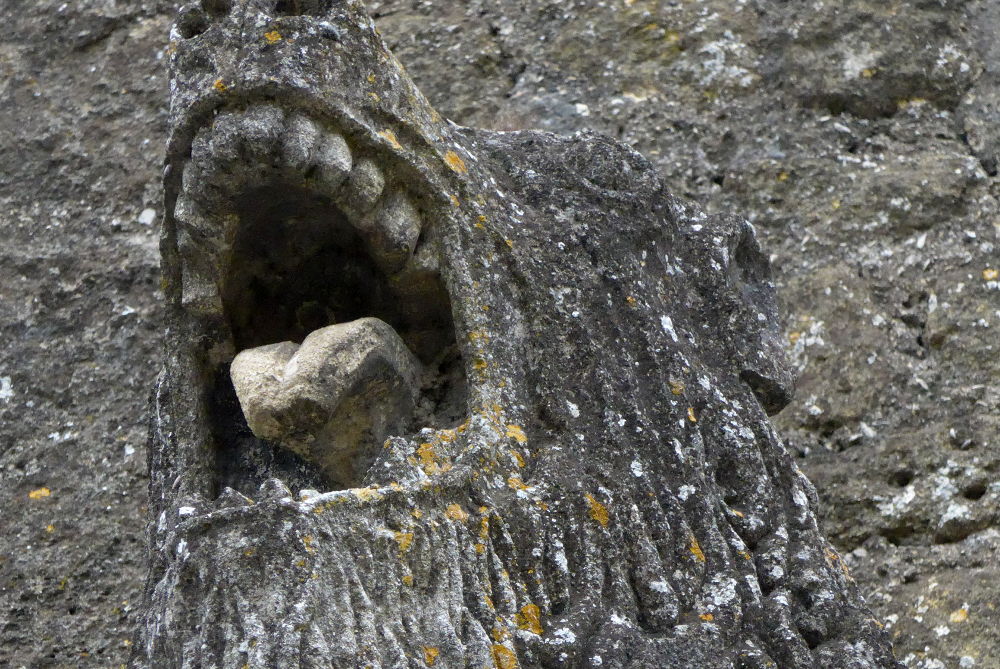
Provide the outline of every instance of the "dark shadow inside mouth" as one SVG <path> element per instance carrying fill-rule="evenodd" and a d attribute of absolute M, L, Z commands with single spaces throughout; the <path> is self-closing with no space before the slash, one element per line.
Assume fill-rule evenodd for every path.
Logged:
<path fill-rule="evenodd" d="M 241 223 L 233 245 L 223 295 L 223 305 L 237 350 L 284 341 L 300 342 L 312 331 L 333 323 L 346 322 L 365 316 L 376 316 L 390 324 L 402 335 L 406 328 L 387 281 L 370 260 L 362 241 L 346 218 L 328 198 L 301 190 L 294 190 L 280 186 L 268 186 L 250 191 L 241 199 L 238 213 Z"/>
<path fill-rule="evenodd" d="M 389 324 L 425 367 L 416 414 L 408 419 L 412 432 L 422 427 L 450 427 L 461 421 L 466 409 L 467 384 L 456 340 L 450 302 L 443 280 L 437 273 L 420 273 L 402 283 L 385 275 L 369 256 L 365 243 L 346 215 L 326 196 L 299 186 L 276 182 L 243 191 L 235 208 L 239 221 L 235 238 L 229 241 L 230 250 L 221 289 L 224 313 L 234 352 L 289 340 L 300 344 L 311 331 L 373 315 Z M 211 402 L 212 428 L 217 448 L 216 469 L 217 491 L 227 485 L 251 496 L 262 482 L 271 477 L 281 478 L 292 488 L 334 489 L 344 484 L 327 480 L 316 466 L 277 445 L 256 438 L 247 425 L 235 393 L 227 363 L 215 369 Z"/>

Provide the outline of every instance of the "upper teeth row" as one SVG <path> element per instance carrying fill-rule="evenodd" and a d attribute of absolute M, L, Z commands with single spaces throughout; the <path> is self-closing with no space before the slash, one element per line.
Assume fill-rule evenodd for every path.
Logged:
<path fill-rule="evenodd" d="M 183 252 L 186 243 L 200 248 L 190 250 L 196 255 L 214 250 L 204 248 L 210 240 L 221 246 L 227 236 L 219 227 L 219 217 L 234 213 L 233 205 L 247 189 L 275 182 L 275 176 L 290 183 L 305 183 L 331 198 L 345 214 L 365 242 L 374 261 L 390 276 L 398 272 L 411 257 L 422 227 L 421 215 L 404 189 L 386 181 L 386 176 L 372 158 L 356 155 L 342 135 L 326 128 L 299 112 L 287 113 L 276 105 L 259 104 L 242 111 L 225 111 L 218 114 L 211 125 L 199 132 L 192 145 L 191 157 L 183 170 L 183 188 L 175 209 L 175 217 L 180 225 L 178 240 Z"/>

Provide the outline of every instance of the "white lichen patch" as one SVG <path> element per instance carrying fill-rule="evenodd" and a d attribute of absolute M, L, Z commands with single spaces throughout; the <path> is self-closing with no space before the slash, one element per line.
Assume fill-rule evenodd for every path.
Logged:
<path fill-rule="evenodd" d="M 853 50 L 846 50 L 843 55 L 842 64 L 842 71 L 845 79 L 854 79 L 862 75 L 866 72 L 871 72 L 875 68 L 878 58 L 882 55 L 879 51 L 871 49 L 870 45 L 861 45 Z"/>
<path fill-rule="evenodd" d="M 972 520 L 972 515 L 968 506 L 960 503 L 952 502 L 948 506 L 942 515 L 939 521 L 939 525 L 943 526 L 953 521 L 960 520 Z"/>
<path fill-rule="evenodd" d="M 641 462 L 637 460 L 633 460 L 630 466 L 631 471 L 635 477 L 640 478 L 644 475 L 644 470 Z"/>
<path fill-rule="evenodd" d="M 659 580 L 661 581 L 654 581 L 649 584 L 650 589 L 656 592 L 664 594 L 671 594 L 672 590 L 669 584 L 665 581 Z"/>
<path fill-rule="evenodd" d="M 660 320 L 663 331 L 669 335 L 674 342 L 678 342 L 679 340 L 670 317 L 666 315 L 662 315 Z"/>
<path fill-rule="evenodd" d="M 879 512 L 883 515 L 893 517 L 901 516 L 909 507 L 914 500 L 916 495 L 914 487 L 911 483 L 905 487 L 902 492 L 896 495 L 888 502 L 882 502 L 878 504 Z"/>
<path fill-rule="evenodd" d="M 707 601 L 707 605 L 710 610 L 714 610 L 725 607 L 736 601 L 737 601 L 737 583 L 735 579 L 727 577 L 719 577 L 718 579 L 709 584 L 705 591 L 705 596 Z"/>

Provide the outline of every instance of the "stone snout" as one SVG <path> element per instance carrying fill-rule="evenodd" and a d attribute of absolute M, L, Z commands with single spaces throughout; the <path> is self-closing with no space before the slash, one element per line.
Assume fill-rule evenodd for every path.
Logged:
<path fill-rule="evenodd" d="M 322 328 L 309 334 L 300 345 L 288 341 L 241 351 L 231 363 L 231 377 L 242 409 L 251 430 L 256 437 L 279 444 L 320 467 L 331 480 L 344 487 L 353 487 L 358 484 L 388 436 L 404 433 L 412 419 L 419 391 L 420 364 L 390 325 L 376 318 L 367 317 Z"/>

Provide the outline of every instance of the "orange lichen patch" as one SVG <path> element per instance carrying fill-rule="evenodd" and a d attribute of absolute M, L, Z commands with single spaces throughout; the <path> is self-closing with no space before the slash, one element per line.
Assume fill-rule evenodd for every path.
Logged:
<path fill-rule="evenodd" d="M 507 483 L 510 488 L 520 491 L 527 490 L 528 487 L 523 481 L 520 477 L 514 476 L 508 477 Z"/>
<path fill-rule="evenodd" d="M 951 613 L 949 617 L 950 622 L 955 623 L 961 623 L 965 622 L 968 618 L 969 614 L 968 609 L 963 607 L 956 610 Z"/>
<path fill-rule="evenodd" d="M 417 454 L 420 460 L 421 464 L 425 466 L 435 462 L 436 455 L 433 449 L 433 444 L 424 442 L 417 447 Z"/>
<path fill-rule="evenodd" d="M 264 37 L 268 44 L 274 44 L 278 42 L 282 39 L 282 35 L 276 30 L 273 30 L 268 32 L 264 33 Z"/>
<path fill-rule="evenodd" d="M 864 68 L 861 72 L 861 77 L 868 79 L 872 78 L 877 72 L 877 68 Z"/>
<path fill-rule="evenodd" d="M 301 540 L 307 552 L 315 552 L 316 548 L 312 545 L 314 540 L 311 535 L 304 535 Z"/>
<path fill-rule="evenodd" d="M 495 669 L 515 669 L 519 666 L 516 654 L 505 646 L 495 643 L 492 647 L 492 652 Z"/>
<path fill-rule="evenodd" d="M 523 468 L 526 466 L 526 462 L 524 458 L 520 453 L 516 451 L 512 451 L 512 455 L 516 461 L 519 468 Z"/>
<path fill-rule="evenodd" d="M 488 363 L 484 359 L 480 358 L 476 358 L 473 362 L 473 368 L 478 371 L 482 371 L 488 368 Z"/>
<path fill-rule="evenodd" d="M 692 534 L 690 537 L 690 544 L 689 549 L 696 559 L 701 562 L 705 562 L 706 558 L 696 537 Z"/>
<path fill-rule="evenodd" d="M 248 557 L 252 557 L 255 553 L 256 552 L 254 548 L 250 548 L 248 549 L 247 549 L 243 552 L 244 556 Z"/>
<path fill-rule="evenodd" d="M 699 617 L 702 621 L 710 622 L 714 620 L 714 615 L 710 613 L 706 613 L 704 614 L 700 614 Z"/>
<path fill-rule="evenodd" d="M 402 577 L 401 581 L 402 581 L 403 585 L 408 586 L 412 586 L 414 582 L 414 578 L 412 574 L 407 574 Z"/>
<path fill-rule="evenodd" d="M 541 500 L 536 500 L 536 506 L 543 511 L 548 511 L 549 507 L 548 503 L 545 502 Z"/>
<path fill-rule="evenodd" d="M 302 568 L 306 567 L 307 563 L 306 559 L 301 559 L 295 563 L 295 566 Z"/>
<path fill-rule="evenodd" d="M 486 548 L 485 544 L 481 543 L 476 543 L 474 546 L 474 551 L 475 549 L 476 553 L 481 555 L 485 553 L 486 549 Z"/>
<path fill-rule="evenodd" d="M 377 93 L 373 92 L 369 92 L 368 94 L 372 99 L 373 101 L 377 103 L 381 101 L 381 98 Z"/>
<path fill-rule="evenodd" d="M 398 545 L 400 553 L 406 553 L 411 547 L 414 540 L 414 536 L 412 532 L 395 531 L 393 534 L 394 538 Z"/>
<path fill-rule="evenodd" d="M 456 195 L 452 194 L 449 196 L 453 206 L 457 208 L 461 206 L 461 203 L 459 199 Z"/>
<path fill-rule="evenodd" d="M 221 92 L 225 92 L 228 88 L 220 77 L 219 79 L 215 80 L 212 86 L 215 91 Z"/>
<path fill-rule="evenodd" d="M 748 560 L 752 559 L 752 558 L 751 554 L 747 551 L 743 550 L 741 550 L 737 553 L 741 556 L 746 560 Z"/>
<path fill-rule="evenodd" d="M 787 336 L 789 343 L 794 344 L 801 338 L 802 334 L 801 332 L 790 332 Z"/>
<path fill-rule="evenodd" d="M 33 490 L 28 493 L 28 497 L 33 500 L 36 500 L 48 497 L 51 495 L 51 491 L 46 487 L 43 487 Z"/>
<path fill-rule="evenodd" d="M 631 307 L 635 307 L 637 305 L 637 301 L 635 297 L 634 297 L 630 295 L 626 297 L 626 299 L 627 304 Z"/>
<path fill-rule="evenodd" d="M 672 380 L 669 383 L 671 391 L 673 395 L 681 395 L 685 389 L 685 385 L 681 382 Z"/>
<path fill-rule="evenodd" d="M 49 524 L 45 527 L 45 531 L 48 533 L 53 533 L 56 529 L 54 525 L 53 524 Z"/>
<path fill-rule="evenodd" d="M 445 155 L 444 160 L 450 169 L 459 174 L 467 174 L 467 167 L 463 160 L 456 152 L 449 150 Z"/>
<path fill-rule="evenodd" d="M 471 331 L 467 336 L 470 342 L 477 343 L 486 343 L 490 341 L 490 335 L 482 331 Z"/>
<path fill-rule="evenodd" d="M 374 84 L 376 80 L 375 74 L 374 73 L 370 73 L 367 77 L 367 81 L 372 84 Z"/>
<path fill-rule="evenodd" d="M 1000 278 L 1000 270 L 993 268 L 988 268 L 983 270 L 982 275 L 983 279 L 987 281 L 994 281 Z"/>
<path fill-rule="evenodd" d="M 786 171 L 782 171 L 778 173 L 777 177 L 776 177 L 778 181 L 783 182 L 789 179 L 790 174 Z"/>
<path fill-rule="evenodd" d="M 540 636 L 543 632 L 540 622 L 540 610 L 537 605 L 530 603 L 522 607 L 519 613 L 515 614 L 515 621 L 519 628 Z"/>
<path fill-rule="evenodd" d="M 497 626 L 492 629 L 491 634 L 492 637 L 496 642 L 500 643 L 509 637 L 509 631 L 504 627 Z"/>
<path fill-rule="evenodd" d="M 313 509 L 313 513 L 318 515 L 331 508 L 338 502 L 332 501 L 324 504 L 320 504 L 316 505 Z"/>
<path fill-rule="evenodd" d="M 694 409 L 690 406 L 687 411 L 687 417 L 690 422 L 695 423 L 697 422 L 697 419 L 695 415 Z"/>
<path fill-rule="evenodd" d="M 423 646 L 422 649 L 426 665 L 430 667 L 434 665 L 440 653 L 439 649 L 435 647 Z"/>
<path fill-rule="evenodd" d="M 459 504 L 454 503 L 447 506 L 445 514 L 449 519 L 457 521 L 464 521 L 468 519 L 469 515 Z"/>
<path fill-rule="evenodd" d="M 730 509 L 730 512 L 735 516 L 739 518 L 743 518 L 746 517 L 744 513 L 738 510 L 734 509 Z"/>
<path fill-rule="evenodd" d="M 514 241 L 508 238 L 504 240 L 505 244 L 509 247 L 507 248 L 513 249 L 514 245 Z"/>
<path fill-rule="evenodd" d="M 378 135 L 385 139 L 394 149 L 401 150 L 403 147 L 399 142 L 394 132 L 390 129 L 386 129 L 377 133 Z"/>
<path fill-rule="evenodd" d="M 588 504 L 590 516 L 603 527 L 607 526 L 609 522 L 609 516 L 607 508 L 592 495 L 588 493 L 584 495 Z"/>
<path fill-rule="evenodd" d="M 528 439 L 523 430 L 519 425 L 509 424 L 506 427 L 506 436 L 513 438 L 520 444 L 527 444 Z"/>

